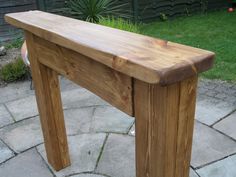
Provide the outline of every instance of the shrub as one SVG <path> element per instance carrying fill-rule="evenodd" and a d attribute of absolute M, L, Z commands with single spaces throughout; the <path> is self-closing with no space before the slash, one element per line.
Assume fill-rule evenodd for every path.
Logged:
<path fill-rule="evenodd" d="M 99 24 L 110 27 L 119 29 L 131 32 L 137 33 L 141 32 L 139 30 L 139 28 L 138 24 L 135 24 L 130 21 L 131 20 L 126 20 L 121 18 L 107 17 L 109 18 L 104 18 L 100 20 Z"/>
<path fill-rule="evenodd" d="M 5 45 L 6 50 L 7 49 L 16 48 L 20 48 L 22 45 L 24 41 L 23 38 L 16 38 L 16 39 Z"/>
<path fill-rule="evenodd" d="M 2 67 L 2 69 L 0 71 L 0 75 L 1 79 L 5 81 L 6 82 L 11 82 L 23 79 L 27 76 L 29 72 L 22 59 L 20 58 L 18 58 L 18 59 L 10 63 L 9 63 Z"/>
<path fill-rule="evenodd" d="M 95 23 L 98 23 L 102 18 L 107 16 L 112 15 L 123 17 L 128 17 L 126 11 L 122 10 L 127 4 L 118 4 L 118 0 L 70 0 L 66 2 L 68 9 L 68 13 L 73 17 L 87 21 Z"/>

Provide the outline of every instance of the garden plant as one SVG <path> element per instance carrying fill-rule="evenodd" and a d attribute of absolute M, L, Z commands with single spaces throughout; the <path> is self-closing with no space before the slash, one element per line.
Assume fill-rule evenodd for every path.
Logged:
<path fill-rule="evenodd" d="M 126 4 L 119 4 L 118 0 L 70 0 L 67 2 L 67 6 L 68 8 L 66 10 L 69 15 L 74 17 L 80 19 L 91 22 L 96 23 L 97 23 L 103 18 L 112 15 L 127 18 L 129 17 L 128 12 L 127 10 L 124 10 Z"/>

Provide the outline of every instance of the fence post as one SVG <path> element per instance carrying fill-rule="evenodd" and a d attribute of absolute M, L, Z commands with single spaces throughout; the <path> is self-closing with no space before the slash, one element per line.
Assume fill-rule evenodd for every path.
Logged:
<path fill-rule="evenodd" d="M 137 22 L 138 20 L 138 14 L 139 16 L 138 9 L 138 0 L 133 0 L 133 9 L 134 21 Z"/>

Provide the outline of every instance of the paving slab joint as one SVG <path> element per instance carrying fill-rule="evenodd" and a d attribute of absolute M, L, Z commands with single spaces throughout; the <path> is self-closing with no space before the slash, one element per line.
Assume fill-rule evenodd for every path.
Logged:
<path fill-rule="evenodd" d="M 87 172 L 83 172 L 81 173 L 76 173 L 64 176 L 67 177 L 72 177 L 76 175 L 81 175 L 86 174 L 84 175 L 88 174 L 95 175 L 100 175 L 106 177 L 113 177 L 106 174 L 99 173 Z"/>
<path fill-rule="evenodd" d="M 213 127 L 201 122 L 198 120 L 196 120 L 197 122 L 210 128 L 224 136 L 228 138 L 236 143 L 236 140 L 228 135 L 222 132 L 217 129 L 216 129 Z"/>
<path fill-rule="evenodd" d="M 135 119 L 134 121 L 128 129 L 127 135 L 128 133 L 128 136 L 132 128 L 135 124 Z"/>
<path fill-rule="evenodd" d="M 95 172 L 97 168 L 101 157 L 105 146 L 109 136 L 109 133 L 107 133 L 104 141 L 102 146 L 98 157 L 96 163 L 94 170 Z"/>
<path fill-rule="evenodd" d="M 208 127 L 214 128 L 213 127 L 213 126 L 222 121 L 226 118 L 228 117 L 235 112 L 236 112 L 236 109 L 235 109 L 229 113 L 215 122 Z"/>
<path fill-rule="evenodd" d="M 3 105 L 7 111 L 10 115 L 12 119 L 14 122 L 15 124 L 16 120 L 11 112 L 5 104 L 4 102 Z"/>
<path fill-rule="evenodd" d="M 3 144 L 14 153 L 14 156 L 13 157 L 17 155 L 17 154 L 7 143 L 6 144 L 2 138 L 0 138 L 0 142 L 1 140 Z M 8 158 L 8 160 L 9 160 L 9 159 Z"/>
<path fill-rule="evenodd" d="M 53 176 L 53 177 L 57 177 L 56 176 L 53 172 L 49 165 L 48 164 L 39 152 L 38 149 L 38 148 L 33 147 L 36 149 L 37 155 L 38 153 L 43 162 L 46 166 L 50 172 Z"/>
<path fill-rule="evenodd" d="M 194 169 L 197 170 L 198 170 L 207 166 L 215 163 L 225 159 L 232 156 L 236 155 L 236 151 L 235 153 L 233 153 L 229 155 L 219 159 L 213 161 L 199 166 Z"/>
<path fill-rule="evenodd" d="M 202 177 L 196 172 L 196 168 L 194 168 L 191 164 L 190 166 L 191 168 L 195 173 L 198 177 Z"/>

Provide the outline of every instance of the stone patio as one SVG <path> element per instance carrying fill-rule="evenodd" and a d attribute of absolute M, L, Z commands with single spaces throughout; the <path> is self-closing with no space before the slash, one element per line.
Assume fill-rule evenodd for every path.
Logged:
<path fill-rule="evenodd" d="M 45 152 L 34 92 L 30 89 L 30 84 L 28 81 L 10 84 L 6 87 L 0 89 L 0 177 L 66 177 L 70 176 L 77 177 L 135 177 L 135 149 L 134 144 L 135 142 L 134 119 L 121 112 L 91 93 L 63 78 L 61 78 L 61 85 L 63 105 L 72 165 L 58 172 L 54 171 L 47 162 L 45 156 Z M 199 84 L 194 137 L 190 174 L 191 177 L 236 177 L 236 85 L 220 81 L 200 80 Z"/>

